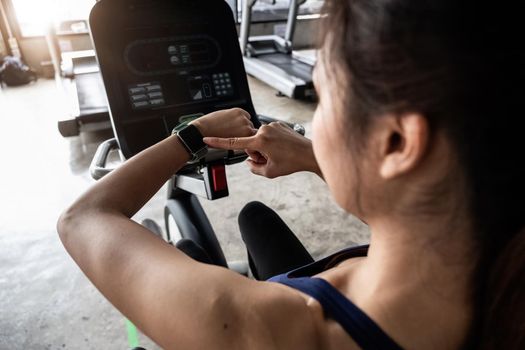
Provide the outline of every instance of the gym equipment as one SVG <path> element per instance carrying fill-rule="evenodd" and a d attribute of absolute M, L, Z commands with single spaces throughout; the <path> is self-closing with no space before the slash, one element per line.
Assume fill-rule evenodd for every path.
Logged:
<path fill-rule="evenodd" d="M 184 119 L 222 109 L 238 107 L 250 112 L 255 128 L 274 119 L 257 115 L 253 106 L 245 72 L 232 11 L 226 2 L 211 0 L 157 0 L 153 1 L 137 0 L 102 0 L 95 5 L 90 16 L 91 33 L 106 92 L 115 139 L 108 140 L 100 145 L 91 165 L 91 174 L 97 180 L 112 170 L 105 166 L 111 150 L 118 149 L 123 160 L 128 158 L 169 136 L 172 129 Z M 191 239 L 206 251 L 216 265 L 229 267 L 208 219 L 197 198 L 199 196 L 212 200 L 228 196 L 228 185 L 224 167 L 245 160 L 248 156 L 243 152 L 237 152 L 211 149 L 206 157 L 196 164 L 188 164 L 170 180 L 168 188 L 168 199 L 165 209 L 165 230 L 162 237 L 169 242 L 175 242 L 181 238 Z M 238 272 L 247 273 L 247 266 L 236 266 Z M 299 125 L 290 125 L 297 131 L 304 134 L 304 129 Z"/>
<path fill-rule="evenodd" d="M 91 131 L 111 129 L 111 125 L 104 86 L 94 50 L 81 50 L 83 51 L 64 52 L 61 56 L 62 65 L 61 69 L 65 77 L 70 79 L 64 81 L 63 84 L 68 95 L 68 100 L 71 102 L 72 118 L 59 121 L 58 126 L 60 132 L 63 137 L 77 136 L 82 131 Z"/>
<path fill-rule="evenodd" d="M 65 85 L 71 103 L 72 117 L 58 121 L 58 129 L 63 137 L 78 136 L 81 132 L 103 130 L 112 128 L 104 89 L 94 50 L 85 50 L 62 53 L 62 69 L 67 77 L 72 78 Z M 250 0 L 243 3 L 244 8 L 251 1 L 249 12 L 243 8 L 243 14 L 247 14 L 249 18 L 243 18 L 241 29 L 245 39 L 241 33 L 241 49 L 252 57 L 245 59 L 246 69 L 248 73 L 272 86 L 289 97 L 304 98 L 315 98 L 315 91 L 311 82 L 311 70 L 315 62 L 315 50 L 307 50 L 297 51 L 291 50 L 291 43 L 295 29 L 296 17 L 298 8 L 304 1 L 297 2 L 297 6 L 292 4 L 288 18 L 287 39 L 289 43 L 282 46 L 288 48 L 285 55 L 280 54 L 266 57 L 270 60 L 281 62 L 276 68 L 272 63 L 258 63 L 256 59 L 257 53 L 250 48 L 257 44 L 251 42 L 255 38 L 250 38 L 250 45 L 248 40 L 252 10 L 256 0 Z M 226 0 L 230 7 L 236 8 L 237 2 L 233 0 Z M 273 35 L 270 39 L 275 39 L 277 43 L 282 43 L 283 39 Z M 291 53 L 292 59 L 285 57 Z M 276 0 L 266 0 L 274 3 Z M 245 49 L 249 46 L 250 50 Z"/>
<path fill-rule="evenodd" d="M 299 8 L 306 0 L 290 0 L 290 6 L 288 14 L 286 33 L 284 38 L 274 35 L 250 37 L 250 31 L 253 8 L 257 0 L 244 0 L 242 7 L 242 17 L 240 33 L 240 42 L 242 51 L 244 55 L 244 62 L 247 73 L 273 87 L 283 94 L 291 98 L 306 99 L 315 99 L 316 95 L 312 79 L 312 72 L 315 61 L 315 51 L 309 50 L 301 53 L 293 51 L 293 41 Z M 275 0 L 266 1 L 275 4 Z"/>
<path fill-rule="evenodd" d="M 95 4 L 90 16 L 91 33 L 109 106 L 109 113 L 115 137 L 102 143 L 97 150 L 90 167 L 92 178 L 99 179 L 113 170 L 106 165 L 111 150 L 118 150 L 123 161 L 170 135 L 172 129 L 183 121 L 221 109 L 239 107 L 249 112 L 255 127 L 275 120 L 271 118 L 257 115 L 253 106 L 238 40 L 233 14 L 227 2 L 214 0 L 103 0 Z M 165 231 L 151 220 L 144 220 L 143 225 L 172 245 L 182 238 L 191 239 L 204 249 L 215 264 L 248 275 L 247 263 L 227 262 L 213 229 L 197 197 L 200 196 L 212 200 L 229 196 L 225 166 L 245 160 L 248 156 L 243 152 L 238 152 L 210 149 L 206 157 L 195 164 L 187 164 L 168 182 L 168 198 L 164 209 Z M 133 325 L 127 321 L 129 335 L 136 337 Z M 304 135 L 304 128 L 299 125 L 289 124 L 298 132 Z M 138 345 L 135 341 L 130 343 L 130 348 Z"/>

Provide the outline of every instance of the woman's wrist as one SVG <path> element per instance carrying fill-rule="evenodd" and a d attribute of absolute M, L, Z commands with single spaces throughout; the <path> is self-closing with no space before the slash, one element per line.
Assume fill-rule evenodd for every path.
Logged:
<path fill-rule="evenodd" d="M 320 177 L 323 178 L 322 172 L 321 171 L 316 160 L 315 161 L 315 157 L 311 157 L 313 158 L 310 158 L 309 171 L 316 174 Z"/>
<path fill-rule="evenodd" d="M 169 141 L 172 147 L 175 152 L 177 159 L 179 159 L 185 163 L 189 161 L 190 160 L 192 156 L 191 156 L 186 148 L 182 143 L 180 139 L 177 134 L 175 134 L 168 137 L 168 141 Z"/>
<path fill-rule="evenodd" d="M 311 172 L 315 173 L 316 174 L 323 179 L 324 179 L 324 177 L 320 168 L 314 157 L 314 163 L 316 164 L 313 164 Z"/>
<path fill-rule="evenodd" d="M 324 178 L 320 169 L 314 153 L 313 151 L 313 147 L 311 141 L 309 141 L 307 152 L 304 153 L 308 155 L 305 159 L 307 161 L 306 168 L 309 171 L 316 174 L 322 178 Z"/>

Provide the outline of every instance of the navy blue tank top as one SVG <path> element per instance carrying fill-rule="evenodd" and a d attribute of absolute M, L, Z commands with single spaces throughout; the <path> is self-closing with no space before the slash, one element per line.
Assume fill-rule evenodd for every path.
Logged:
<path fill-rule="evenodd" d="M 335 288 L 326 281 L 320 278 L 310 277 L 335 266 L 341 262 L 349 258 L 367 256 L 368 246 L 360 246 L 346 249 L 321 260 L 281 275 L 270 278 L 268 281 L 280 283 L 300 291 L 316 299 L 321 305 L 326 315 L 339 323 L 358 345 L 364 350 L 401 350 L 402 348 L 393 340 L 365 313 Z"/>

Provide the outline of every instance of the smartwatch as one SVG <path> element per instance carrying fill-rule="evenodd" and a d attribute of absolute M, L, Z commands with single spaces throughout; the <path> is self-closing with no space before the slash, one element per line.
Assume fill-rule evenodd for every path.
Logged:
<path fill-rule="evenodd" d="M 181 128 L 176 128 L 172 133 L 176 133 L 179 139 L 190 155 L 191 159 L 188 163 L 195 163 L 204 157 L 205 157 L 208 152 L 208 147 L 203 141 L 203 136 L 195 125 L 186 125 Z"/>

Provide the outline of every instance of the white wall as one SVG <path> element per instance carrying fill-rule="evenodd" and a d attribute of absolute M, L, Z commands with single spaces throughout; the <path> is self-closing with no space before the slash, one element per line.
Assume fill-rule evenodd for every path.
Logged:
<path fill-rule="evenodd" d="M 30 38 L 22 38 L 19 43 L 19 45 L 25 61 L 29 66 L 39 72 L 41 72 L 41 62 L 50 61 L 51 59 L 46 42 L 45 37 L 32 37 Z M 59 36 L 59 42 L 64 46 L 69 47 L 71 51 L 92 49 L 90 36 L 86 34 L 75 34 L 73 35 Z"/>

